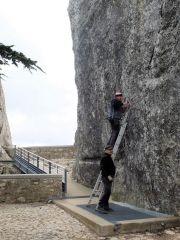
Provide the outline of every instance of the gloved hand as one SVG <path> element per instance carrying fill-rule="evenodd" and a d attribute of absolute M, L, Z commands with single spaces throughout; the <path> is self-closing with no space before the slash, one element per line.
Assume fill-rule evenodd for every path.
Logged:
<path fill-rule="evenodd" d="M 113 181 L 113 179 L 109 174 L 108 179 L 109 181 Z"/>

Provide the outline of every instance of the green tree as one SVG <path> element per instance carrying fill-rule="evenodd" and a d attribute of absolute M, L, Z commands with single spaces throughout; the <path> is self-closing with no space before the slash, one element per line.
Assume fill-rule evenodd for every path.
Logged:
<path fill-rule="evenodd" d="M 0 80 L 4 75 L 5 74 L 1 73 L 2 70 L 1 65 L 8 65 L 12 64 L 18 67 L 18 66 L 20 63 L 26 68 L 30 71 L 33 70 L 39 70 L 43 72 L 43 70 L 37 65 L 37 61 L 35 61 L 31 59 L 26 57 L 23 53 L 15 51 L 12 48 L 15 46 L 13 45 L 7 46 L 1 43 L 0 44 Z"/>

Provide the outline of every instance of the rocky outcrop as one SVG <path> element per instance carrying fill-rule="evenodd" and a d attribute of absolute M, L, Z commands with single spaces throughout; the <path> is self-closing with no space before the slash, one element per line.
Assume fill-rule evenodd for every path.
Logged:
<path fill-rule="evenodd" d="M 179 139 L 180 93 L 180 25 L 179 19 L 180 13 L 180 0 L 146 0 L 142 1 L 98 0 L 70 0 L 69 13 L 71 23 L 76 75 L 75 79 L 78 91 L 78 128 L 76 134 L 76 163 L 73 177 L 87 185 L 92 185 L 97 177 L 99 160 L 104 146 L 109 136 L 109 125 L 105 119 L 107 106 L 116 90 L 121 90 L 131 102 L 131 107 L 125 139 L 125 143 L 119 154 L 116 162 L 117 166 L 117 172 L 114 187 L 114 198 L 122 201 L 168 213 L 177 213 L 180 206 L 180 182 L 179 175 L 180 143 Z"/>
<path fill-rule="evenodd" d="M 0 167 L 0 174 L 22 174 L 22 172 L 12 163 L 7 163 L 7 161 L 4 165 L 4 163 L 2 164 L 1 162 Z"/>
<path fill-rule="evenodd" d="M 5 101 L 4 96 L 2 85 L 0 80 L 0 160 L 7 160 L 12 159 L 9 156 L 8 151 L 8 147 L 12 146 L 12 143 L 10 130 L 8 121 L 6 113 Z"/>

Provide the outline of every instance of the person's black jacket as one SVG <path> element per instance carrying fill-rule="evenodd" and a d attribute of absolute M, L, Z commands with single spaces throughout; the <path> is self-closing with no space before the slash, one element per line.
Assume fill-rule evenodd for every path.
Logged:
<path fill-rule="evenodd" d="M 125 111 L 125 110 L 124 106 L 122 102 L 116 99 L 114 99 L 111 101 L 110 112 L 110 117 L 111 121 L 113 119 L 118 119 L 120 120 L 122 118 L 123 114 Z"/>
<path fill-rule="evenodd" d="M 100 164 L 100 168 L 102 176 L 103 177 L 108 177 L 110 175 L 112 177 L 114 177 L 115 173 L 115 166 L 112 159 L 110 155 L 106 154 L 104 154 L 104 155 L 101 159 Z"/>

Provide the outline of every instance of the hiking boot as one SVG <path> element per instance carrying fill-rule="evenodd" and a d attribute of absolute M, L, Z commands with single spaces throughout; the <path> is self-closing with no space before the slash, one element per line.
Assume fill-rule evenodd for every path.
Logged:
<path fill-rule="evenodd" d="M 105 210 L 109 212 L 113 212 L 114 210 L 112 208 L 108 207 L 104 207 Z"/>
<path fill-rule="evenodd" d="M 108 213 L 108 211 L 104 209 L 106 208 L 100 206 L 97 206 L 96 208 L 96 212 L 97 211 L 101 213 L 106 214 Z"/>

